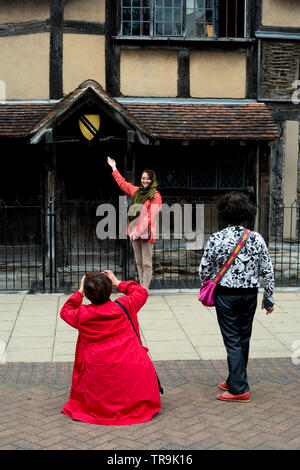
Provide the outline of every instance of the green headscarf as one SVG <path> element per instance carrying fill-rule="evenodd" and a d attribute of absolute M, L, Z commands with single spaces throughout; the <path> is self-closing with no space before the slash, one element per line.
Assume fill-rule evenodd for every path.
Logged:
<path fill-rule="evenodd" d="M 156 190 L 158 186 L 158 181 L 157 181 L 155 173 L 153 171 L 153 180 L 150 186 L 148 186 L 145 188 L 141 185 L 138 190 L 134 193 L 130 203 L 129 209 L 129 211 L 131 206 L 135 204 L 139 204 L 144 205 L 147 200 L 149 199 L 153 199 L 155 195 Z M 128 215 L 128 222 L 130 223 L 134 220 L 140 215 L 140 211 L 137 211 L 135 215 Z"/>

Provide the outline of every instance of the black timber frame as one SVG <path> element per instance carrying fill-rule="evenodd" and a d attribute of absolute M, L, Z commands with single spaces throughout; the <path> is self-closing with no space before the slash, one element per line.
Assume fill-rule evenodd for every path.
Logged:
<path fill-rule="evenodd" d="M 117 34 L 119 11 L 119 4 L 118 0 L 106 1 L 105 12 L 106 21 L 105 28 L 105 62 L 106 84 L 106 89 L 109 94 L 114 97 L 120 96 L 120 45 L 113 42 L 113 37 Z"/>
<path fill-rule="evenodd" d="M 188 49 L 184 50 L 178 50 L 178 68 L 177 93 L 179 97 L 190 98 L 190 52 Z"/>
<path fill-rule="evenodd" d="M 63 22 L 64 0 L 51 0 L 50 7 L 50 73 L 49 86 L 50 88 L 49 93 L 50 99 L 60 99 L 63 94 Z"/>
<path fill-rule="evenodd" d="M 0 37 L 36 34 L 46 32 L 50 32 L 50 19 L 43 20 L 37 20 L 18 23 L 8 23 L 0 24 Z M 101 22 L 82 21 L 76 20 L 63 20 L 63 34 L 78 34 L 101 35 L 105 35 L 105 24 Z"/>
<path fill-rule="evenodd" d="M 270 222 L 269 218 L 270 214 L 270 198 L 271 194 L 270 181 L 270 162 L 271 148 L 269 143 L 261 143 L 259 151 L 259 164 L 258 162 L 259 169 L 258 174 L 259 172 L 258 182 L 257 180 L 259 195 L 258 200 L 260 201 L 258 209 L 258 216 L 259 232 L 263 237 L 267 245 L 269 244 L 270 228 Z"/>
<path fill-rule="evenodd" d="M 239 50 L 246 51 L 247 72 L 246 95 L 246 99 L 256 99 L 257 95 L 257 65 L 258 48 L 254 33 L 261 24 L 262 0 L 248 0 L 247 7 L 247 28 L 250 36 L 246 38 L 200 38 L 188 39 L 184 38 L 152 37 L 123 37 L 119 35 L 120 0 L 113 0 L 106 3 L 106 23 L 105 27 L 106 41 L 106 89 L 111 95 L 116 97 L 120 96 L 120 56 L 122 50 L 174 50 L 178 52 L 177 65 L 177 97 L 186 98 L 190 97 L 190 51 L 195 50 Z"/>
<path fill-rule="evenodd" d="M 0 25 L 0 36 L 10 36 L 32 34 L 44 32 L 50 32 L 50 99 L 60 99 L 63 94 L 62 70 L 63 66 L 63 34 L 71 33 L 95 35 L 105 35 L 106 75 L 106 89 L 111 95 L 116 97 L 120 96 L 120 57 L 122 49 L 133 49 L 176 50 L 178 54 L 178 97 L 188 98 L 190 94 L 190 51 L 199 49 L 222 50 L 242 50 L 247 52 L 247 76 L 246 99 L 257 99 L 257 72 L 258 42 L 255 38 L 255 31 L 261 28 L 262 0 L 248 0 L 248 10 L 247 15 L 249 38 L 201 38 L 197 39 L 132 37 L 123 38 L 118 36 L 119 24 L 120 0 L 114 0 L 106 1 L 106 23 L 69 20 L 65 21 L 63 17 L 64 0 L 50 0 L 50 19 Z"/>

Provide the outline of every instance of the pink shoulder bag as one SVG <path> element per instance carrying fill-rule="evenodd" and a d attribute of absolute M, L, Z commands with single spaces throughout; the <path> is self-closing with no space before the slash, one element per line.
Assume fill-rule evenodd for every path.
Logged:
<path fill-rule="evenodd" d="M 217 284 L 222 278 L 227 270 L 228 269 L 239 252 L 244 243 L 247 239 L 251 232 L 249 229 L 245 229 L 236 247 L 230 257 L 226 263 L 215 278 L 211 280 L 206 281 L 200 289 L 199 300 L 204 306 L 213 307 L 214 305 L 214 290 Z"/>

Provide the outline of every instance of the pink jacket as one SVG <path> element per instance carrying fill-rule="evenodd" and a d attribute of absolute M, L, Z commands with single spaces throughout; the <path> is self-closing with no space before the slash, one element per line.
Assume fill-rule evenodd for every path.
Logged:
<path fill-rule="evenodd" d="M 141 211 L 140 215 L 133 229 L 128 223 L 127 226 L 127 233 L 130 237 L 130 235 L 135 234 L 142 239 L 148 240 L 154 244 L 156 240 L 157 216 L 161 208 L 162 203 L 162 199 L 160 194 L 157 190 L 153 199 L 151 200 L 147 200 L 144 205 L 146 211 Z M 132 197 L 135 192 L 140 188 L 126 181 L 124 177 L 120 174 L 118 170 L 116 170 L 111 173 L 122 191 L 124 191 L 128 196 Z"/>

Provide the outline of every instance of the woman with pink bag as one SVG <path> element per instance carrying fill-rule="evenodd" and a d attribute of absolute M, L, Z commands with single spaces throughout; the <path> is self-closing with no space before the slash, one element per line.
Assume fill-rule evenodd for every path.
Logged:
<path fill-rule="evenodd" d="M 219 213 L 227 224 L 226 228 L 212 235 L 208 241 L 200 264 L 199 273 L 202 286 L 199 299 L 208 306 L 207 299 L 215 306 L 219 325 L 227 353 L 227 358 L 229 374 L 225 382 L 220 383 L 219 388 L 224 392 L 217 395 L 217 399 L 227 401 L 250 402 L 250 397 L 246 370 L 247 366 L 252 325 L 257 304 L 257 297 L 260 274 L 262 278 L 264 287 L 264 296 L 261 307 L 266 309 L 268 315 L 274 311 L 273 293 L 274 289 L 274 273 L 268 249 L 262 236 L 258 233 L 247 229 L 242 225 L 255 215 L 255 207 L 244 193 L 230 192 L 219 199 L 217 204 Z M 207 295 L 205 300 L 205 290 Z"/>

